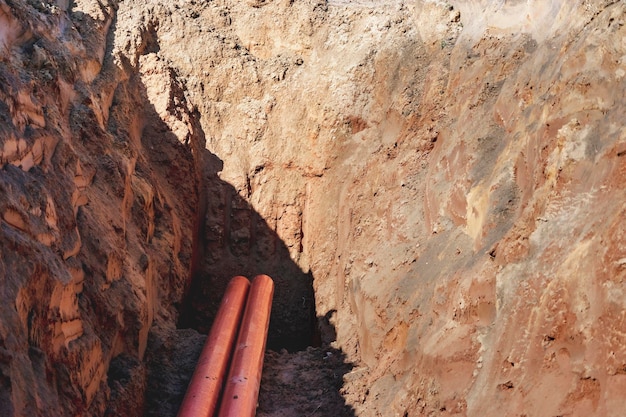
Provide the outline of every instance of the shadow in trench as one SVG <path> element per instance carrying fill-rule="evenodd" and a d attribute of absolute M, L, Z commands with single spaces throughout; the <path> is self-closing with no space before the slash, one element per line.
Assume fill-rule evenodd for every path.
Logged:
<path fill-rule="evenodd" d="M 202 209 L 206 214 L 200 221 L 196 252 L 193 257 L 193 278 L 181 309 L 181 318 L 178 330 L 171 330 L 168 334 L 153 332 L 149 341 L 149 374 L 146 416 L 175 416 L 180 406 L 203 344 L 212 324 L 226 286 L 233 276 L 242 275 L 252 278 L 261 272 L 269 275 L 276 281 L 257 416 L 282 416 L 282 417 L 310 415 L 336 417 L 355 415 L 353 409 L 347 405 L 341 393 L 344 375 L 353 369 L 342 351 L 330 346 L 336 338 L 336 332 L 330 321 L 333 311 L 321 317 L 316 316 L 312 274 L 303 272 L 291 259 L 288 248 L 268 224 L 236 191 L 234 187 L 219 178 L 218 173 L 223 167 L 222 160 L 202 148 L 203 174 L 200 197 L 205 205 Z"/>
<path fill-rule="evenodd" d="M 270 225 L 237 191 L 232 185 L 220 179 L 218 174 L 223 168 L 223 161 L 204 148 L 205 140 L 198 113 L 194 112 L 191 122 L 194 135 L 192 143 L 197 181 L 198 214 L 193 232 L 194 249 L 188 261 L 192 277 L 183 300 L 178 306 L 180 317 L 177 330 L 154 326 L 149 335 L 147 353 L 147 386 L 144 416 L 176 416 L 204 342 L 212 324 L 227 284 L 234 275 L 242 275 L 251 278 L 262 273 L 271 276 L 276 282 L 268 337 L 264 381 L 261 390 L 259 415 L 281 415 L 354 416 L 352 410 L 346 405 L 340 392 L 344 375 L 352 368 L 341 351 L 329 346 L 335 338 L 334 328 L 328 331 L 329 317 L 316 317 L 312 274 L 303 271 L 291 258 L 289 249 Z M 143 138 L 147 149 L 158 149 L 164 136 L 173 145 L 178 146 L 167 127 L 150 106 L 147 118 L 154 123 L 146 128 Z M 291 390 L 287 392 L 286 375 L 292 375 L 297 384 L 291 383 Z M 319 323 L 325 323 L 324 331 L 320 332 Z"/>
<path fill-rule="evenodd" d="M 277 234 L 237 191 L 233 186 L 219 178 L 218 173 L 223 169 L 223 162 L 215 155 L 203 148 L 204 174 L 202 179 L 205 196 L 199 197 L 204 200 L 206 214 L 199 225 L 198 247 L 192 281 L 181 309 L 179 328 L 193 328 L 202 333 L 208 333 L 228 282 L 234 275 L 243 275 L 250 279 L 259 274 L 266 274 L 272 277 L 276 285 L 267 344 L 268 349 L 295 351 L 301 350 L 312 344 L 316 330 L 315 306 L 312 274 L 303 272 L 290 256 L 289 250 Z"/>

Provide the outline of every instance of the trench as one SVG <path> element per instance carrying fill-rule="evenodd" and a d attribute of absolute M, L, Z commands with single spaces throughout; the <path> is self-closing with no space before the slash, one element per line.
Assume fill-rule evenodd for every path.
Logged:
<path fill-rule="evenodd" d="M 352 369 L 343 352 L 330 346 L 336 336 L 328 315 L 320 318 L 316 314 L 312 273 L 303 271 L 291 258 L 290 250 L 263 218 L 237 192 L 233 186 L 221 180 L 217 174 L 224 166 L 218 157 L 203 149 L 203 168 L 199 188 L 201 214 L 196 222 L 196 249 L 192 257 L 191 281 L 179 309 L 180 315 L 177 328 L 165 334 L 151 334 L 148 344 L 148 373 L 145 416 L 176 416 L 207 335 L 214 320 L 227 284 L 234 275 L 243 275 L 250 279 L 261 273 L 271 276 L 276 284 L 268 333 L 262 380 L 259 394 L 257 416 L 354 416 L 340 392 L 344 375 Z"/>
<path fill-rule="evenodd" d="M 271 322 L 264 360 L 263 372 L 258 401 L 257 416 L 337 416 L 354 416 L 353 410 L 347 405 L 341 393 L 344 375 L 351 371 L 352 367 L 341 350 L 330 347 L 335 335 L 327 317 L 316 317 L 312 308 L 307 321 L 288 321 L 284 313 L 276 308 L 282 304 L 278 298 L 272 310 L 278 310 Z M 148 356 L 148 383 L 145 416 L 176 416 L 206 339 L 205 328 L 210 327 L 206 324 L 197 324 L 196 327 L 181 327 L 162 336 L 151 335 Z M 294 332 L 279 331 L 276 327 L 288 322 Z M 206 311 L 195 312 L 196 324 Z M 312 286 L 307 286 L 308 294 L 314 296 Z M 210 306 L 197 305 L 197 300 L 195 306 L 210 308 Z M 212 323 L 212 319 L 207 319 L 207 323 Z"/>
<path fill-rule="evenodd" d="M 363 414 L 432 415 L 448 414 L 502 415 L 502 403 L 525 415 L 561 415 L 584 409 L 587 414 L 622 415 L 626 367 L 620 280 L 624 275 L 624 139 L 623 130 L 624 2 L 543 2 L 518 2 L 456 1 L 463 16 L 445 1 L 375 3 L 369 0 L 206 2 L 131 2 L 86 0 L 78 2 L 1 2 L 0 43 L 6 48 L 0 67 L 0 110 L 2 141 L 0 275 L 5 281 L 0 340 L 0 414 L 175 416 L 228 281 L 235 275 L 269 274 L 276 282 L 258 416 L 355 416 L 345 397 Z M 341 344 L 363 367 L 356 370 L 336 344 L 329 316 L 317 316 L 313 274 L 292 261 L 301 249 L 280 239 L 275 221 L 258 213 L 235 186 L 219 178 L 225 162 L 205 148 L 200 114 L 219 145 L 243 177 L 265 167 L 249 159 L 263 142 L 281 150 L 262 156 L 269 169 L 301 169 L 302 179 L 278 199 L 286 206 L 306 193 L 318 221 L 333 220 L 318 227 L 318 262 L 330 283 L 318 300 L 337 288 Z M 191 121 L 195 161 L 176 127 Z M 305 186 L 325 176 L 313 199 Z M 259 22 L 282 30 L 257 30 Z M 332 203 L 321 202 L 333 187 Z M 191 227 L 196 198 L 199 214 Z"/>
<path fill-rule="evenodd" d="M 198 228 L 193 258 L 195 262 L 191 268 L 191 280 L 180 309 L 179 328 L 192 328 L 204 334 L 208 333 L 228 283 L 233 276 L 242 275 L 251 279 L 258 274 L 266 274 L 272 277 L 275 283 L 275 292 L 267 344 L 268 349 L 293 352 L 302 350 L 309 346 L 319 346 L 320 342 L 315 307 L 315 296 L 313 288 L 313 274 L 303 271 L 291 258 L 290 251 L 274 230 L 230 184 L 220 179 L 217 173 L 223 168 L 223 161 L 205 149 L 202 162 L 204 168 L 200 182 L 200 218 L 196 223 Z"/>

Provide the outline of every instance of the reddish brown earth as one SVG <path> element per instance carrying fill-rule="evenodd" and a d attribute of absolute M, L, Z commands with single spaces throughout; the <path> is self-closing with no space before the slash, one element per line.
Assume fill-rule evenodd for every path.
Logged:
<path fill-rule="evenodd" d="M 42 1 L 0 1 L 0 416 L 174 415 L 202 342 L 230 276 L 268 273 L 277 281 L 259 415 L 452 416 L 621 416 L 626 408 L 626 186 L 625 80 L 626 72 L 626 6 L 622 0 L 574 1 L 308 0 Z"/>

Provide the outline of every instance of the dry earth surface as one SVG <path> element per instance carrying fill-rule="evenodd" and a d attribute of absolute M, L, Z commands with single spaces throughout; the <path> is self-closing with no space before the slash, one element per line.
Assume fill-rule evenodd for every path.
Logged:
<path fill-rule="evenodd" d="M 308 0 L 96 0 L 0 1 L 0 416 L 174 415 L 229 277 L 265 273 L 275 278 L 276 288 L 258 416 L 621 416 L 626 408 L 626 167 L 626 2 L 619 0 L 440 1 Z"/>

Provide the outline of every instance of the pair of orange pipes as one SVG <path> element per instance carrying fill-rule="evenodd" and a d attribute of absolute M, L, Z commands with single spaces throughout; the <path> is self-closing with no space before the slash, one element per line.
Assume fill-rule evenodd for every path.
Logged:
<path fill-rule="evenodd" d="M 208 336 L 177 417 L 213 417 L 215 413 L 231 353 L 233 353 L 229 374 L 225 385 L 218 417 L 251 417 L 255 415 L 262 371 L 264 354 L 274 289 L 273 279 L 266 275 L 257 275 L 251 283 L 244 276 L 237 276 L 232 279 L 228 286 L 210 332 Z M 232 346 L 237 337 L 234 352 Z"/>

